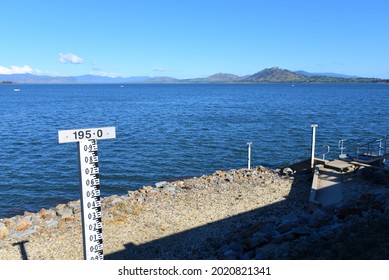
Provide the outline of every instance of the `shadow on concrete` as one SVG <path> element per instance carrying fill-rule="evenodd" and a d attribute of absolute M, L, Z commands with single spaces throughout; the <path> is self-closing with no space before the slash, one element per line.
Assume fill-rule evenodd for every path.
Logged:
<path fill-rule="evenodd" d="M 124 245 L 126 249 L 110 254 L 103 256 L 108 260 L 128 260 L 132 259 L 145 260 L 162 260 L 187 259 L 191 260 L 200 259 L 212 259 L 217 257 L 217 249 L 239 238 L 251 230 L 255 232 L 256 228 L 259 227 L 262 221 L 271 217 L 275 219 L 287 214 L 304 209 L 308 208 L 308 202 L 310 191 L 312 176 L 311 174 L 300 174 L 295 176 L 291 190 L 285 200 L 230 217 L 169 236 L 143 244 L 138 245 L 130 243 Z"/>

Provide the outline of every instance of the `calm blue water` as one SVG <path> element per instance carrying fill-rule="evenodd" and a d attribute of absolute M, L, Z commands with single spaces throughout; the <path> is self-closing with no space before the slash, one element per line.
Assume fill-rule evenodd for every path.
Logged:
<path fill-rule="evenodd" d="M 290 161 L 310 157 L 311 123 L 318 123 L 317 136 L 317 147 L 329 143 L 335 152 L 339 140 L 343 138 L 379 137 L 389 133 L 389 85 L 377 84 L 303 85 L 126 85 L 122 88 L 118 85 L 18 85 L 20 92 L 14 92 L 15 85 L 0 85 L 0 217 L 7 217 L 27 211 L 35 211 L 79 198 L 78 159 L 76 143 L 58 144 L 57 130 L 109 126 L 116 126 L 117 139 L 99 141 L 99 161 L 101 176 L 102 195 L 123 194 L 130 190 L 160 181 L 186 176 L 196 176 L 210 173 L 218 169 L 244 168 L 247 164 L 247 142 L 252 141 L 252 164 L 274 168 Z"/>

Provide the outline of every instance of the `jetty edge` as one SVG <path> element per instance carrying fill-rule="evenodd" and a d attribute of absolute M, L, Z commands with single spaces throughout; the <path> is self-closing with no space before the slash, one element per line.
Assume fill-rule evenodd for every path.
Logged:
<path fill-rule="evenodd" d="M 309 201 L 312 179 L 312 173 L 284 173 L 280 170 L 270 170 L 260 165 L 250 170 L 246 169 L 223 171 L 219 170 L 210 175 L 169 182 L 160 182 L 152 186 L 146 186 L 134 191 L 130 191 L 125 195 L 118 195 L 102 198 L 102 212 L 105 259 L 294 259 L 389 259 L 387 251 L 379 249 L 381 245 L 378 233 L 389 232 L 389 186 L 378 185 L 357 176 L 354 180 L 347 181 L 343 197 L 344 201 L 342 208 L 309 208 Z M 0 219 L 0 260 L 21 259 L 57 259 L 62 260 L 83 259 L 82 244 L 81 211 L 79 201 L 71 201 L 49 209 L 42 209 L 36 213 L 29 212 L 10 218 Z M 346 233 L 348 239 L 350 244 L 344 241 Z"/>

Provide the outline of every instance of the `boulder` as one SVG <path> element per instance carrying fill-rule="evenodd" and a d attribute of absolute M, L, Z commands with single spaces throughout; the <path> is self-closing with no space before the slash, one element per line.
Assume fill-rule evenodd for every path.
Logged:
<path fill-rule="evenodd" d="M 372 177 L 373 182 L 377 184 L 384 185 L 388 185 L 389 183 L 389 177 L 386 173 L 385 171 L 380 170 L 375 172 L 374 173 Z"/>
<path fill-rule="evenodd" d="M 363 168 L 359 170 L 359 175 L 362 179 L 366 180 L 370 180 L 372 179 L 374 175 L 374 171 L 370 168 Z"/>
<path fill-rule="evenodd" d="M 38 212 L 38 215 L 41 219 L 45 220 L 49 220 L 53 218 L 56 214 L 55 211 L 51 210 L 47 210 L 43 208 Z"/>
<path fill-rule="evenodd" d="M 111 203 L 114 204 L 116 204 L 121 202 L 124 200 L 119 197 L 116 197 L 116 199 L 115 197 Z"/>
<path fill-rule="evenodd" d="M 33 224 L 27 219 L 25 218 L 20 218 L 15 221 L 15 223 L 14 230 L 17 231 L 24 231 Z"/>
<path fill-rule="evenodd" d="M 305 236 L 309 236 L 316 232 L 315 230 L 307 226 L 303 225 L 304 226 L 298 226 L 292 229 L 291 231 L 296 237 Z"/>
<path fill-rule="evenodd" d="M 37 233 L 37 228 L 35 227 L 33 227 L 23 231 L 13 231 L 9 233 L 8 237 L 13 239 L 16 240 L 21 240 L 26 238 L 32 235 Z"/>
<path fill-rule="evenodd" d="M 225 252 L 224 252 L 221 258 L 221 259 L 226 260 L 234 260 L 238 259 L 239 255 L 239 252 L 237 252 L 233 250 L 229 250 Z"/>
<path fill-rule="evenodd" d="M 270 223 L 268 223 L 263 225 L 262 225 L 260 229 L 264 237 L 268 239 L 271 239 L 279 235 L 280 233 L 276 230 L 274 225 Z"/>
<path fill-rule="evenodd" d="M 62 204 L 56 207 L 56 212 L 57 216 L 58 216 L 62 219 L 68 220 L 72 220 L 74 217 L 73 218 L 73 213 L 72 209 L 69 208 Z"/>
<path fill-rule="evenodd" d="M 4 223 L 0 222 L 0 239 L 2 239 L 6 237 L 7 237 L 7 236 L 9 232 L 9 231 L 7 227 Z"/>
<path fill-rule="evenodd" d="M 245 240 L 244 245 L 246 249 L 252 249 L 260 246 L 269 242 L 269 240 L 260 232 L 259 232 L 255 234 L 254 235 L 252 238 L 247 238 L 249 239 Z"/>
<path fill-rule="evenodd" d="M 293 175 L 294 171 L 289 167 L 287 167 L 282 170 L 283 175 L 289 176 Z"/>
<path fill-rule="evenodd" d="M 73 213 L 80 213 L 81 211 L 81 205 L 80 200 L 76 200 L 78 201 L 71 201 L 67 203 L 67 206 L 72 209 Z"/>
<path fill-rule="evenodd" d="M 283 217 L 280 224 L 278 225 L 277 230 L 282 233 L 284 233 L 291 230 L 293 227 L 297 226 L 297 225 L 299 221 L 299 217 L 295 214 L 291 213 Z"/>

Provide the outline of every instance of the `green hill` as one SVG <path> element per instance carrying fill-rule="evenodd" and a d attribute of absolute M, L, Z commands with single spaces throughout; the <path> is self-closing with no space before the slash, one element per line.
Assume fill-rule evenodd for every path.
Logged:
<path fill-rule="evenodd" d="M 254 74 L 243 79 L 239 80 L 239 82 L 246 83 L 367 83 L 388 82 L 388 80 L 384 80 L 376 78 L 342 77 L 336 77 L 316 75 L 306 75 L 290 71 L 290 70 L 283 69 L 276 67 L 268 68 Z"/>

